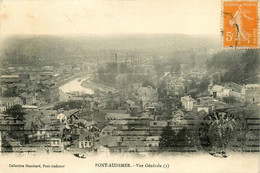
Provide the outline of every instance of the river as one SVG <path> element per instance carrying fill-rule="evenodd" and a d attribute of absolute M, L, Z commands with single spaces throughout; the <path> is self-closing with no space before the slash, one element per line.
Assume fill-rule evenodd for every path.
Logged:
<path fill-rule="evenodd" d="M 86 77 L 88 78 L 78 78 L 74 79 L 71 81 L 70 81 L 59 87 L 60 90 L 65 93 L 75 93 L 88 94 L 92 94 L 90 95 L 94 94 L 94 91 L 92 89 L 84 87 L 83 88 L 81 84 L 85 81 L 88 80 L 89 80 L 90 77 Z"/>

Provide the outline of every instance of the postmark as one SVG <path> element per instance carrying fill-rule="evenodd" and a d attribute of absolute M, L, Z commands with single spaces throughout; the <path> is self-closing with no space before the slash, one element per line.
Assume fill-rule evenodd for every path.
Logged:
<path fill-rule="evenodd" d="M 259 48 L 259 33 L 258 35 L 259 29 L 258 21 L 259 19 L 259 12 L 258 1 L 256 0 L 232 0 L 234 1 L 227 0 L 223 0 L 222 3 L 222 18 L 223 26 L 222 24 L 223 43 L 223 47 L 226 48 Z"/>

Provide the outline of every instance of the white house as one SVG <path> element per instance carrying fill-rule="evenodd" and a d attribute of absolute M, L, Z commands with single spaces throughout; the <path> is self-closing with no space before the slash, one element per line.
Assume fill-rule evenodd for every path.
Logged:
<path fill-rule="evenodd" d="M 57 115 L 57 119 L 61 122 L 63 122 L 67 121 L 67 116 L 62 113 L 61 113 Z"/>
<path fill-rule="evenodd" d="M 189 96 L 183 96 L 185 97 L 181 97 L 181 102 L 184 107 L 187 111 L 191 111 L 196 103 L 196 100 L 192 98 Z"/>
<path fill-rule="evenodd" d="M 226 88 L 222 86 L 218 85 L 214 85 L 211 89 L 210 92 L 211 96 L 212 94 L 214 98 L 219 97 L 217 98 L 229 97 L 230 95 L 231 90 L 230 88 Z"/>
<path fill-rule="evenodd" d="M 89 148 L 94 146 L 94 137 L 93 133 L 83 133 L 85 134 L 81 134 L 79 137 L 79 148 Z"/>

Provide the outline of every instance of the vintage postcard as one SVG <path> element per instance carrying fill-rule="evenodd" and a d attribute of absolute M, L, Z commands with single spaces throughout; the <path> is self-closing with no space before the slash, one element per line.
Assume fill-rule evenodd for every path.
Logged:
<path fill-rule="evenodd" d="M 259 159 L 260 149 L 260 89 L 259 0 L 82 0 L 1 0 L 0 11 L 0 172 L 112 172 L 150 172 L 203 173 L 256 173 L 260 171 Z"/>

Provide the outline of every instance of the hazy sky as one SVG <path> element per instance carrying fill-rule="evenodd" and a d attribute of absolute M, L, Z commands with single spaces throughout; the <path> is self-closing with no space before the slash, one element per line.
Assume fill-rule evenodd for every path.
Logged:
<path fill-rule="evenodd" d="M 220 30 L 220 0 L 2 0 L 1 9 L 1 34 L 62 34 L 101 34 L 128 33 L 171 33 L 194 34 L 211 34 L 218 35 Z"/>

